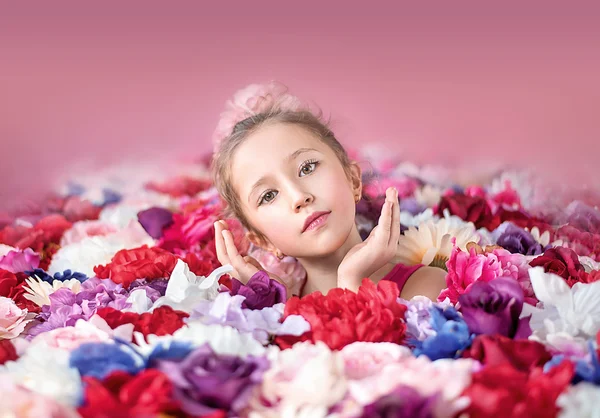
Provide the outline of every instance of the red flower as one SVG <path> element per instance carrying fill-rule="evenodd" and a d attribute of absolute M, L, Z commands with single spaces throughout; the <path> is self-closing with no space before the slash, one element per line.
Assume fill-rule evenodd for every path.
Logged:
<path fill-rule="evenodd" d="M 83 378 L 85 384 L 84 403 L 78 410 L 82 417 L 106 418 L 113 417 L 148 417 L 160 414 L 175 414 L 180 417 L 187 416 L 180 411 L 179 404 L 173 397 L 173 386 L 167 376 L 155 369 L 147 369 L 134 376 L 122 371 L 113 372 L 102 381 L 92 377 L 87 376 Z"/>
<path fill-rule="evenodd" d="M 133 281 L 139 278 L 144 278 L 148 280 L 169 277 L 173 270 L 177 262 L 178 258 L 170 252 L 156 247 L 150 248 L 146 245 L 138 248 L 118 251 L 113 257 L 110 264 L 103 266 L 97 266 L 93 269 L 98 278 L 110 278 L 113 282 L 122 284 L 127 289 Z"/>
<path fill-rule="evenodd" d="M 544 268 L 545 272 L 553 273 L 560 276 L 567 281 L 570 286 L 579 281 L 581 276 L 585 280 L 588 279 L 584 277 L 586 274 L 583 266 L 579 261 L 578 255 L 571 249 L 563 247 L 555 247 L 547 250 L 541 255 L 529 262 L 532 267 L 541 266 Z"/>
<path fill-rule="evenodd" d="M 588 256 L 596 260 L 600 260 L 600 234 L 591 233 L 589 232 L 580 230 L 570 225 L 564 225 L 556 230 L 556 237 L 565 243 L 579 255 L 584 256 Z"/>
<path fill-rule="evenodd" d="M 62 211 L 67 220 L 74 222 L 85 220 L 97 220 L 102 209 L 102 207 L 97 206 L 88 200 L 83 200 L 78 196 L 70 196 L 65 201 Z"/>
<path fill-rule="evenodd" d="M 552 358 L 551 354 L 546 350 L 544 345 L 536 341 L 524 340 L 515 340 L 499 335 L 479 335 L 473 342 L 470 348 L 464 351 L 463 358 L 472 358 L 487 366 L 509 365 L 517 370 L 526 372 L 537 367 L 541 367 Z"/>
<path fill-rule="evenodd" d="M 28 276 L 24 273 L 20 272 L 15 274 L 4 269 L 0 269 L 0 296 L 11 298 L 17 305 L 21 309 L 26 309 L 30 312 L 37 313 L 41 311 L 41 307 L 24 297 L 25 291 L 23 287 L 26 283 L 25 280 Z"/>
<path fill-rule="evenodd" d="M 121 325 L 129 323 L 134 324 L 134 330 L 139 332 L 146 336 L 152 334 L 160 336 L 163 335 L 170 335 L 180 328 L 184 325 L 183 319 L 189 317 L 187 313 L 173 309 L 169 306 L 163 306 L 156 308 L 152 313 L 148 313 L 139 314 L 131 312 L 122 312 L 110 307 L 105 307 L 98 309 L 97 314 L 104 319 L 111 328 L 114 329 Z"/>
<path fill-rule="evenodd" d="M 496 213 L 496 215 L 501 223 L 509 221 L 522 228 L 528 228 L 530 231 L 533 227 L 537 227 L 540 231 L 541 234 L 548 230 L 551 235 L 552 240 L 553 227 L 543 220 L 532 216 L 520 210 L 508 210 L 502 207 L 500 207 Z"/>
<path fill-rule="evenodd" d="M 556 399 L 569 385 L 574 373 L 574 367 L 572 363 L 565 361 L 544 374 L 541 368 L 536 368 L 529 372 L 520 371 L 507 364 L 503 364 L 485 367 L 480 371 L 473 374 L 471 386 L 467 387 L 463 394 L 469 397 L 471 402 L 465 413 L 471 418 L 484 417 L 508 418 L 553 417 L 557 415 Z"/>
<path fill-rule="evenodd" d="M 333 289 L 325 296 L 318 292 L 310 294 L 301 299 L 295 296 L 288 300 L 285 307 L 284 318 L 294 314 L 303 316 L 311 325 L 311 330 L 299 337 L 276 338 L 276 343 L 284 348 L 298 341 L 323 341 L 332 349 L 341 349 L 346 345 L 356 341 L 402 343 L 404 339 L 406 328 L 404 317 L 406 306 L 397 302 L 399 291 L 397 285 L 390 281 L 380 281 L 377 286 L 369 279 L 364 279 L 357 293 L 343 289 Z"/>
<path fill-rule="evenodd" d="M 477 228 L 484 227 L 491 231 L 495 229 L 500 223 L 499 218 L 493 215 L 492 211 L 485 198 L 478 196 L 470 196 L 463 194 L 451 194 L 453 195 L 443 196 L 436 210 L 437 214 L 443 215 L 444 210 L 448 209 L 451 215 L 455 215 L 468 222 L 473 222 Z"/>
<path fill-rule="evenodd" d="M 14 346 L 10 340 L 0 340 L 0 366 L 8 361 L 12 361 L 17 360 L 19 356 L 17 354 L 16 350 Z"/>

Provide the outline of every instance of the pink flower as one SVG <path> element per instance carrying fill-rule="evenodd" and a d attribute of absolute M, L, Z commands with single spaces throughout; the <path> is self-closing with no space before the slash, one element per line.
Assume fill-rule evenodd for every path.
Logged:
<path fill-rule="evenodd" d="M 288 93 L 286 87 L 276 82 L 270 82 L 265 84 L 252 84 L 236 92 L 233 98 L 226 103 L 226 110 L 222 113 L 216 129 L 212 138 L 214 146 L 214 152 L 218 151 L 221 141 L 226 137 L 231 134 L 234 127 L 237 123 L 249 117 L 274 108 L 293 111 L 298 110 L 301 106 L 300 100 L 296 97 Z"/>
<path fill-rule="evenodd" d="M 25 329 L 26 325 L 33 319 L 28 317 L 28 313 L 26 309 L 20 309 L 13 300 L 5 297 L 0 297 L 0 339 L 10 339 L 15 338 L 21 334 Z"/>
<path fill-rule="evenodd" d="M 388 364 L 393 362 L 397 362 L 402 358 L 411 356 L 411 351 L 406 347 L 393 343 L 385 343 L 355 342 L 346 346 L 339 352 L 343 360 L 346 379 L 359 380 L 377 374 Z"/>
<path fill-rule="evenodd" d="M 398 194 L 400 198 L 408 197 L 412 196 L 420 185 L 416 179 L 408 177 L 403 177 L 399 178 L 384 178 L 365 184 L 363 194 L 372 197 L 376 197 L 385 196 L 385 192 L 388 187 L 394 187 L 398 190 Z"/>
<path fill-rule="evenodd" d="M 520 198 L 516 190 L 512 188 L 510 180 L 505 180 L 503 190 L 488 198 L 488 203 L 492 209 L 495 214 L 498 207 L 503 207 L 509 209 L 521 209 L 522 207 Z"/>
<path fill-rule="evenodd" d="M 26 250 L 14 250 L 10 251 L 4 256 L 0 258 L 0 268 L 13 273 L 17 273 L 26 271 L 30 271 L 38 268 L 41 259 L 39 255 L 29 248 L 24 249 Z"/>
<path fill-rule="evenodd" d="M 88 237 L 99 236 L 105 236 L 112 233 L 117 232 L 116 226 L 110 224 L 102 221 L 81 221 L 73 224 L 71 228 L 65 232 L 61 240 L 61 246 L 65 246 L 77 243 Z"/>
<path fill-rule="evenodd" d="M 510 277 L 518 281 L 525 293 L 528 303 L 534 300 L 533 291 L 529 282 L 526 260 L 521 254 L 514 254 L 502 249 L 497 249 L 490 253 L 477 254 L 474 247 L 468 252 L 464 252 L 454 245 L 450 258 L 446 264 L 448 271 L 446 278 L 447 288 L 443 290 L 437 300 L 442 301 L 448 298 L 453 304 L 457 303 L 459 295 L 467 292 L 476 281 L 483 281 L 488 282 L 499 277 Z"/>
<path fill-rule="evenodd" d="M 272 253 L 264 250 L 259 247 L 254 247 L 250 250 L 249 255 L 254 258 L 263 266 L 265 270 L 275 275 L 280 278 L 286 278 L 291 279 L 293 283 L 299 283 L 304 281 L 306 277 L 306 271 L 296 258 L 287 256 L 280 260 Z"/>

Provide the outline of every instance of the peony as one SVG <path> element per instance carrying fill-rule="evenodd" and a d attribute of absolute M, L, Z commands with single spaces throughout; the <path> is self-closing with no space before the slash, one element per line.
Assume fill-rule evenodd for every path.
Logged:
<path fill-rule="evenodd" d="M 0 339 L 10 339 L 15 338 L 21 334 L 25 329 L 26 325 L 33 319 L 29 317 L 26 309 L 20 309 L 13 300 L 5 297 L 0 297 Z"/>

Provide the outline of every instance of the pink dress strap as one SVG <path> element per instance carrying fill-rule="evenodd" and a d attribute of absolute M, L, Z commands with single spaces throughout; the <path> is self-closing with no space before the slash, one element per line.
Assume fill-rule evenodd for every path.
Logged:
<path fill-rule="evenodd" d="M 411 275 L 420 268 L 423 267 L 423 264 L 419 264 L 412 266 L 407 266 L 401 263 L 397 263 L 394 267 L 382 280 L 388 280 L 392 281 L 396 283 L 400 292 L 401 293 L 405 284 Z"/>

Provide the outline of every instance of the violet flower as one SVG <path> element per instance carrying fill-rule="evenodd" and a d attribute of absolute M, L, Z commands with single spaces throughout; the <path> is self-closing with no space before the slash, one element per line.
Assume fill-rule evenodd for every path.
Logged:
<path fill-rule="evenodd" d="M 437 396 L 424 397 L 418 391 L 411 387 L 401 385 L 388 394 L 378 399 L 374 402 L 364 407 L 363 412 L 360 418 L 386 418 L 390 417 L 399 418 L 429 418 L 434 417 L 434 408 Z"/>
<path fill-rule="evenodd" d="M 261 309 L 266 307 L 270 307 L 278 303 L 285 303 L 287 299 L 287 295 L 285 287 L 280 283 L 271 279 L 265 271 L 257 271 L 250 279 L 246 285 L 233 277 L 232 284 L 231 295 L 241 295 L 246 298 L 242 304 L 242 308 L 255 309 Z"/>
<path fill-rule="evenodd" d="M 537 242 L 531 233 L 511 223 L 506 223 L 505 225 L 501 225 L 498 229 L 499 236 L 496 241 L 496 243 L 512 253 L 517 253 L 525 255 L 537 255 L 543 253 L 544 250 L 541 244 Z"/>
<path fill-rule="evenodd" d="M 159 361 L 158 368 L 169 377 L 174 387 L 174 396 L 180 403 L 183 411 L 194 416 L 205 416 L 217 411 L 222 410 L 234 413 L 241 411 L 248 403 L 253 387 L 262 381 L 262 375 L 270 367 L 267 358 L 251 356 L 243 358 L 236 356 L 216 354 L 207 343 L 195 350 L 180 362 L 164 360 Z"/>
<path fill-rule="evenodd" d="M 459 296 L 460 309 L 471 333 L 492 335 L 497 334 L 511 338 L 526 338 L 532 333 L 529 324 L 529 318 L 519 319 L 524 303 L 524 294 L 518 282 L 511 278 L 500 277 L 488 282 L 475 282 L 470 288 L 468 293 Z"/>
<path fill-rule="evenodd" d="M 171 211 L 160 207 L 152 207 L 137 213 L 138 220 L 149 236 L 155 239 L 159 239 L 162 238 L 164 229 L 173 223 L 173 215 Z"/>

